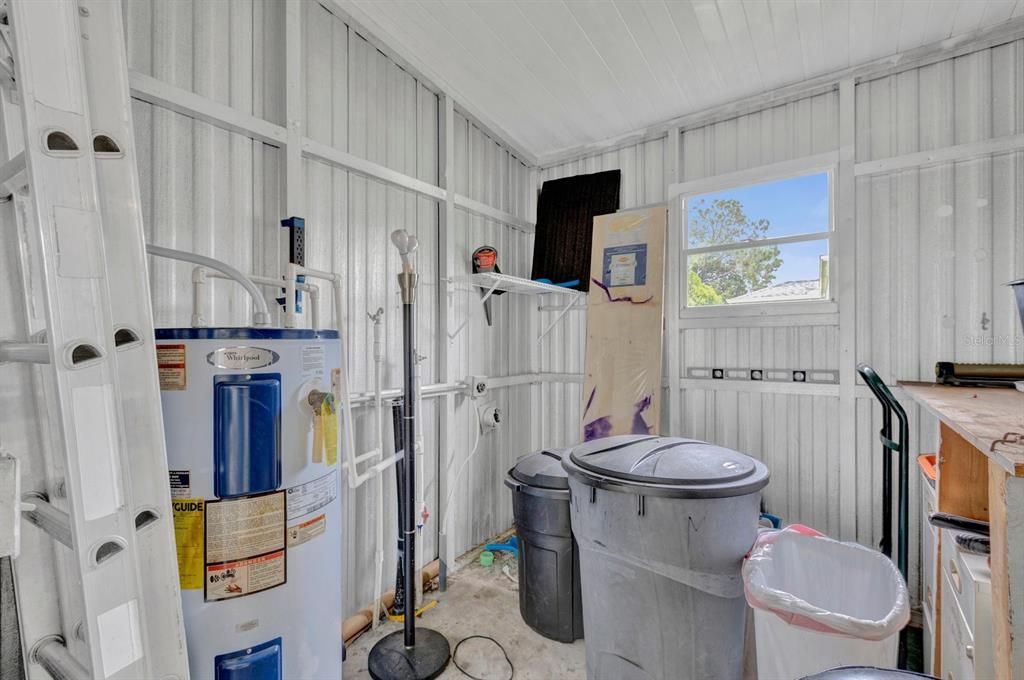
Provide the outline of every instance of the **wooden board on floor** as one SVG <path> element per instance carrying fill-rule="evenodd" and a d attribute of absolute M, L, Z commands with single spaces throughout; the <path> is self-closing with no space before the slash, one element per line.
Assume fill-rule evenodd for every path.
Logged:
<path fill-rule="evenodd" d="M 622 434 L 658 434 L 662 392 L 663 296 L 667 206 L 658 206 L 595 217 L 591 264 L 591 286 L 588 298 L 587 334 L 582 414 L 583 440 Z"/>

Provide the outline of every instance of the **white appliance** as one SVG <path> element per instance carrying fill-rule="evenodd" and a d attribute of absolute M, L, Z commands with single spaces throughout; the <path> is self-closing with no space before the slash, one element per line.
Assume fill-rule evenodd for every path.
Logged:
<path fill-rule="evenodd" d="M 251 328 L 181 328 L 156 330 L 157 351 L 190 672 L 194 680 L 282 680 L 286 678 L 340 678 L 342 658 L 342 485 L 338 443 L 341 352 L 338 332 L 326 330 Z"/>

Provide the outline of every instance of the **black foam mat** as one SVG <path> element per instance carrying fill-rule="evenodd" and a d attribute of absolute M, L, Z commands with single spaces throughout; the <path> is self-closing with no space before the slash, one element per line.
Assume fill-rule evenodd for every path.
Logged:
<path fill-rule="evenodd" d="M 602 172 L 544 181 L 538 202 L 532 273 L 532 279 L 546 278 L 557 284 L 577 279 L 581 282 L 575 287 L 584 291 L 589 290 L 593 221 L 594 216 L 616 212 L 619 207 L 621 172 L 616 169 Z"/>

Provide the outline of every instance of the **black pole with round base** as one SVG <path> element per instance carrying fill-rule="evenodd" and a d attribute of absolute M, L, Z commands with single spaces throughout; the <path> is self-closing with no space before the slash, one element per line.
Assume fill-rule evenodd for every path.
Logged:
<path fill-rule="evenodd" d="M 404 537 L 404 548 L 402 556 L 406 598 L 403 630 L 392 633 L 377 642 L 371 650 L 368 661 L 368 669 L 374 680 L 430 680 L 437 677 L 446 667 L 450 658 L 450 645 L 443 635 L 433 630 L 422 628 L 417 630 L 415 620 L 415 534 L 416 530 L 415 483 L 415 365 L 416 361 L 414 304 L 417 279 L 408 255 L 416 249 L 416 238 L 403 230 L 392 233 L 392 239 L 402 258 L 403 268 L 398 277 L 402 295 L 403 310 L 404 398 L 402 437 L 404 453 L 402 461 L 405 484 L 404 512 L 400 520 Z"/>
<path fill-rule="evenodd" d="M 410 648 L 405 646 L 404 631 L 396 631 L 384 637 L 374 645 L 369 656 L 368 669 L 373 680 L 430 680 L 439 676 L 447 666 L 450 658 L 450 645 L 446 638 L 440 633 L 431 629 L 419 628 L 416 632 L 416 638 L 414 646 Z"/>

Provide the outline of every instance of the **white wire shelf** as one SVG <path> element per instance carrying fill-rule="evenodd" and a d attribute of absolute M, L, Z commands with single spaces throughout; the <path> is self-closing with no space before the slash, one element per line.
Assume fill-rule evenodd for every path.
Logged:
<path fill-rule="evenodd" d="M 497 290 L 517 294 L 531 295 L 551 293 L 558 294 L 567 294 L 576 297 L 582 292 L 574 289 L 563 287 L 505 274 L 493 273 L 477 273 L 464 276 L 460 280 L 482 289 L 491 294 Z"/>
<path fill-rule="evenodd" d="M 538 342 L 546 336 L 550 331 L 566 314 L 585 293 L 578 290 L 535 281 L 505 274 L 493 273 L 477 273 L 460 277 L 456 280 L 481 289 L 485 293 L 481 298 L 481 304 L 486 303 L 496 291 L 522 295 L 534 295 L 551 294 L 567 296 L 567 303 L 561 307 L 558 314 L 538 336 Z M 449 340 L 453 341 L 469 322 L 467 318 L 454 332 L 449 334 Z"/>

